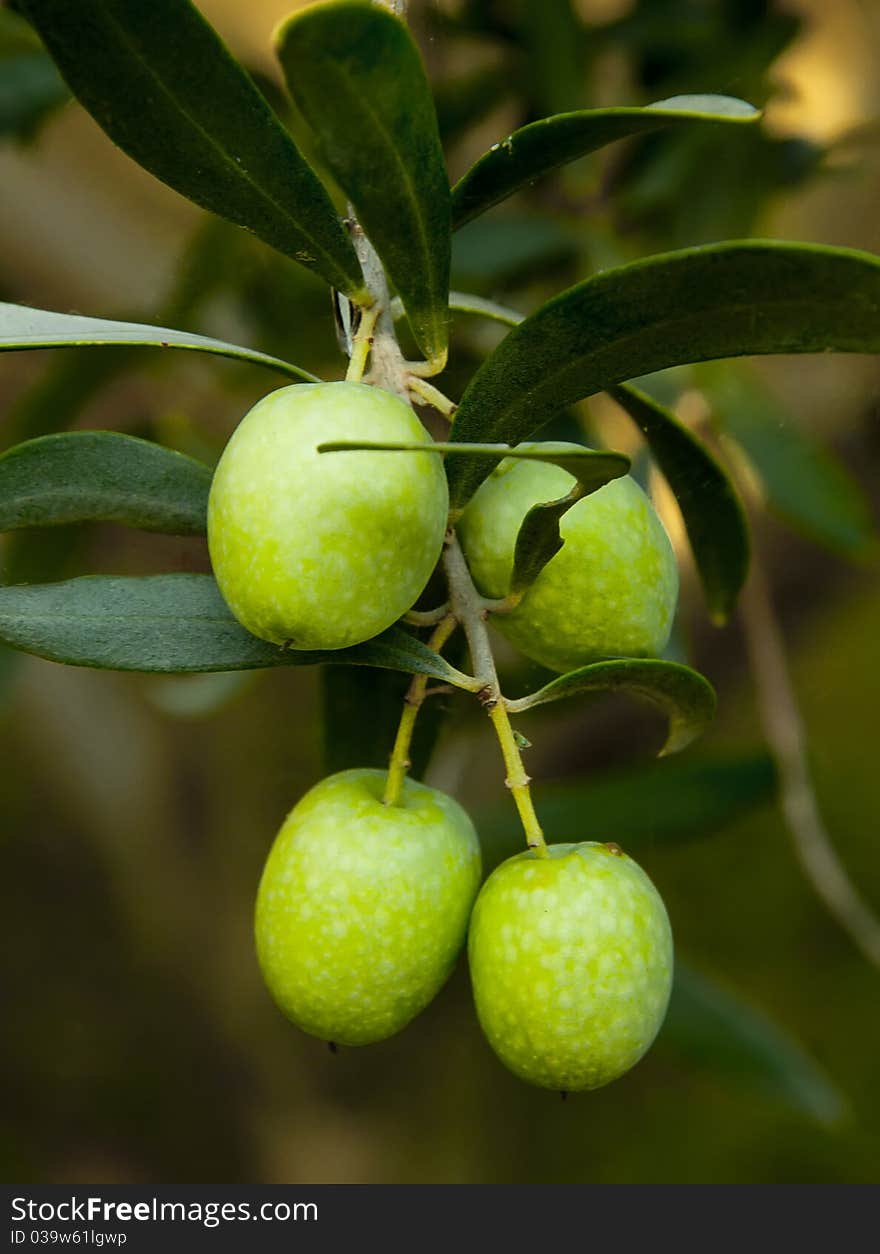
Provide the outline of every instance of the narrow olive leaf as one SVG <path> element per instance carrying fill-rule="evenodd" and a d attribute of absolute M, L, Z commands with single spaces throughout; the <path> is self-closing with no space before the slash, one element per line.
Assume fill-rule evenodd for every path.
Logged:
<path fill-rule="evenodd" d="M 705 446 L 687 431 L 670 412 L 634 388 L 622 386 L 610 392 L 637 424 L 650 445 L 654 457 L 667 479 L 680 507 L 710 612 L 717 621 L 723 622 L 729 616 L 747 573 L 749 556 L 748 528 L 743 508 L 729 477 Z M 523 321 L 523 316 L 504 306 L 466 293 L 452 292 L 449 307 L 514 326 Z"/>
<path fill-rule="evenodd" d="M 561 549 L 564 543 L 560 533 L 559 522 L 563 515 L 585 494 L 580 484 L 576 484 L 572 491 L 559 499 L 533 506 L 527 513 L 520 526 L 515 543 L 513 565 L 509 589 L 511 595 L 518 596 L 526 591 L 547 564 Z"/>
<path fill-rule="evenodd" d="M 424 674 L 453 685 L 472 689 L 476 685 L 407 632 L 394 627 L 375 639 L 347 649 L 324 652 L 285 650 L 256 638 L 237 623 L 227 607 L 213 578 L 209 575 L 171 574 L 139 577 L 89 576 L 51 584 L 0 587 L 0 640 L 13 647 L 53 661 L 73 665 L 125 671 L 183 673 L 254 669 L 322 663 L 364 665 Z"/>
<path fill-rule="evenodd" d="M 771 804 L 776 794 L 776 773 L 770 754 L 761 751 L 729 757 L 695 758 L 688 756 L 633 765 L 573 783 L 541 788 L 536 799 L 542 826 L 550 843 L 574 843 L 584 840 L 613 841 L 635 856 L 648 847 L 705 840 L 762 806 Z M 495 804 L 476 815 L 488 867 L 519 851 L 523 836 L 511 818 L 509 805 Z"/>
<path fill-rule="evenodd" d="M 417 343 L 430 360 L 443 360 L 447 347 L 447 304 L 450 262 L 450 191 L 431 93 L 419 53 L 404 23 L 385 9 L 362 0 L 335 0 L 306 8 L 283 24 L 277 35 L 277 50 L 291 94 L 315 134 L 324 161 L 351 201 L 362 224 L 403 301 Z"/>
<path fill-rule="evenodd" d="M 670 486 L 679 505 L 709 610 L 715 620 L 721 624 L 729 617 L 748 572 L 749 556 L 749 534 L 745 513 L 734 486 L 726 472 L 701 442 L 684 427 L 671 412 L 644 393 L 628 385 L 610 389 L 610 394 L 633 420 L 645 437 L 655 460 Z"/>
<path fill-rule="evenodd" d="M 794 1037 L 759 1009 L 701 973 L 678 960 L 669 1009 L 658 1042 L 677 1051 L 691 1068 L 695 1067 L 739 1089 L 779 1103 L 828 1127 L 840 1123 L 849 1113 L 849 1103 L 820 1066 Z"/>
<path fill-rule="evenodd" d="M 548 702 L 571 696 L 608 691 L 622 691 L 648 700 L 661 707 L 669 719 L 669 732 L 660 756 L 680 751 L 705 731 L 714 716 L 716 700 L 713 688 L 703 676 L 687 666 L 659 659 L 620 658 L 598 662 L 565 674 L 525 697 L 508 702 L 511 712 L 520 712 Z"/>
<path fill-rule="evenodd" d="M 517 326 L 525 319 L 525 315 L 496 302 L 471 293 L 452 290 L 449 295 L 449 306 L 452 311 L 471 314 L 484 317 L 511 327 Z"/>
<path fill-rule="evenodd" d="M 572 449 L 569 445 L 557 446 L 550 442 L 515 449 L 505 444 L 484 445 L 435 442 L 426 445 L 413 443 L 335 441 L 318 445 L 319 454 L 353 451 L 426 452 L 440 455 L 466 452 L 470 456 L 492 463 L 498 463 L 508 458 L 545 462 L 560 466 L 574 476 L 587 492 L 592 492 L 614 479 L 624 475 L 630 470 L 630 460 L 626 455 L 612 451 L 588 449 Z"/>
<path fill-rule="evenodd" d="M 354 249 L 330 197 L 256 86 L 190 0 L 78 0 L 23 0 L 22 9 L 39 33 L 74 94 L 114 142 L 145 169 L 193 202 L 253 232 L 272 247 L 310 268 L 350 295 L 364 297 L 363 279 Z"/>
<path fill-rule="evenodd" d="M 204 352 L 264 366 L 294 378 L 310 382 L 321 382 L 317 377 L 292 364 L 251 349 L 189 332 L 143 324 L 122 322 L 60 313 L 0 302 L 0 351 L 21 351 L 55 347 L 92 346 L 143 346 Z"/>
<path fill-rule="evenodd" d="M 175 534 L 203 534 L 206 529 L 206 510 L 213 470 L 199 461 L 150 442 L 119 433 L 102 431 L 82 431 L 41 437 L 17 445 L 0 456 L 0 532 L 90 520 L 114 521 L 147 530 Z"/>
<path fill-rule="evenodd" d="M 600 273 L 553 298 L 512 330 L 474 375 L 462 398 L 451 432 L 452 441 L 516 443 L 528 437 L 564 406 L 627 380 L 678 365 L 732 356 L 830 351 L 873 352 L 880 350 L 880 258 L 856 250 L 770 241 L 736 241 L 663 254 Z M 461 508 L 488 472 L 483 463 L 455 455 L 448 463 L 452 506 Z"/>
<path fill-rule="evenodd" d="M 868 556 L 877 542 L 866 494 L 839 458 L 803 429 L 766 387 L 750 371 L 714 368 L 699 380 L 705 391 L 714 417 L 720 422 L 722 429 L 742 447 L 761 481 L 768 507 L 796 531 L 854 560 Z"/>
<path fill-rule="evenodd" d="M 452 192 L 453 226 L 456 230 L 475 217 L 552 170 L 595 151 L 612 142 L 665 127 L 698 123 L 731 123 L 739 125 L 757 121 L 761 115 L 759 110 L 739 99 L 718 95 L 678 96 L 644 107 L 594 109 L 554 114 L 519 129 L 485 153 L 465 174 L 454 187 Z"/>

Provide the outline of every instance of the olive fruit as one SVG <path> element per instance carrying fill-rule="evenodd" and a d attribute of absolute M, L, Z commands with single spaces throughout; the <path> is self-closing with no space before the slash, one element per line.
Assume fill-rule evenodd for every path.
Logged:
<path fill-rule="evenodd" d="M 440 555 L 448 512 L 447 484 L 439 457 L 425 452 L 316 452 L 320 443 L 338 441 L 430 443 L 430 438 L 411 409 L 400 398 L 367 384 L 338 383 L 290 385 L 267 395 L 250 410 L 233 434 L 216 468 L 208 504 L 208 541 L 213 570 L 224 599 L 239 622 L 258 637 L 296 649 L 331 650 L 354 645 L 380 633 L 402 616 L 421 593 Z"/>
<path fill-rule="evenodd" d="M 587 843 L 549 845 L 548 857 L 530 849 L 502 863 L 485 882 L 474 907 L 469 936 L 469 959 L 478 1019 L 495 1053 L 517 1076 L 536 1085 L 566 1091 L 597 1088 L 624 1074 L 645 1054 L 662 1024 L 671 990 L 673 951 L 670 924 L 661 898 L 643 870 L 614 845 Z"/>
<path fill-rule="evenodd" d="M 448 977 L 464 942 L 469 916 L 481 875 L 480 847 L 470 818 L 451 797 L 417 782 L 406 779 L 397 805 L 383 803 L 386 771 L 357 768 L 332 775 L 311 789 L 287 816 L 269 855 L 258 890 L 255 927 L 258 959 L 269 991 L 282 1011 L 304 1031 L 334 1042 L 355 1046 L 379 1041 L 399 1031 L 432 1000 Z"/>
<path fill-rule="evenodd" d="M 677 601 L 679 573 L 670 541 L 648 497 L 629 475 L 613 481 L 575 503 L 559 520 L 563 546 L 541 571 L 513 612 L 494 616 L 493 623 L 522 653 L 554 671 L 568 671 L 608 656 L 659 656 L 668 641 Z M 566 470 L 550 463 L 506 458 L 478 489 L 457 525 L 461 541 L 477 589 L 488 598 L 502 598 L 509 592 L 517 534 L 527 513 L 534 505 L 566 496 L 576 481 Z M 556 448 L 576 449 L 578 445 L 556 444 Z"/>

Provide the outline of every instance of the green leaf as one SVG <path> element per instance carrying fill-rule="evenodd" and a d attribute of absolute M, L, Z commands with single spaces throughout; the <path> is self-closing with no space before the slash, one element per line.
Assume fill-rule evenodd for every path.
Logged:
<path fill-rule="evenodd" d="M 252 636 L 232 617 L 211 575 L 171 574 L 140 577 L 88 576 L 51 584 L 0 587 L 0 641 L 56 662 L 80 666 L 143 672 L 182 673 L 253 669 L 322 663 L 374 666 L 428 675 L 442 682 L 473 689 L 475 684 L 405 631 L 393 627 L 375 639 L 347 649 L 325 652 L 285 650 Z"/>
<path fill-rule="evenodd" d="M 608 108 L 554 114 L 521 128 L 493 147 L 473 165 L 452 189 L 453 229 L 457 229 L 472 219 L 555 168 L 584 156 L 614 141 L 665 127 L 696 123 L 732 123 L 740 125 L 758 120 L 762 114 L 752 106 L 732 97 L 706 95 L 678 96 L 643 108 Z"/>
<path fill-rule="evenodd" d="M 556 447 L 549 442 L 530 447 L 522 445 L 513 455 L 524 456 L 562 466 L 576 477 L 577 482 L 567 494 L 553 501 L 537 504 L 529 509 L 517 532 L 509 593 L 515 595 L 522 593 L 533 583 L 544 567 L 564 547 L 559 526 L 560 518 L 579 500 L 627 473 L 630 467 L 629 459 L 621 454 L 599 450 L 575 451 L 565 444 Z M 582 453 L 593 454 L 586 457 Z"/>
<path fill-rule="evenodd" d="M 516 443 L 527 438 L 564 406 L 621 382 L 673 366 L 718 358 L 755 354 L 839 351 L 880 352 L 880 258 L 854 250 L 793 243 L 739 241 L 663 254 L 600 273 L 556 296 L 511 331 L 475 374 L 463 396 L 450 435 L 451 441 Z M 453 508 L 461 508 L 488 472 L 485 466 L 465 457 L 454 457 L 447 464 Z"/>
<path fill-rule="evenodd" d="M 84 431 L 42 437 L 17 445 L 0 456 L 0 531 L 56 525 L 88 520 L 114 521 L 152 531 L 176 534 L 203 534 L 206 529 L 206 510 L 213 470 L 200 462 L 147 441 L 114 432 Z"/>
<path fill-rule="evenodd" d="M 284 254 L 304 264 L 353 297 L 364 297 L 363 281 L 354 249 L 325 189 L 250 78 L 190 0 L 77 0 L 22 0 L 23 11 L 36 28 L 75 95 L 115 143 L 152 174 L 194 202 L 247 229 Z"/>
<path fill-rule="evenodd" d="M 22 139 L 30 137 L 54 110 L 68 99 L 68 91 L 57 70 L 28 24 L 16 15 L 4 9 L 0 13 L 0 138 L 11 136 Z"/>
<path fill-rule="evenodd" d="M 716 701 L 714 690 L 707 680 L 695 670 L 677 663 L 656 659 L 621 658 L 594 663 L 563 675 L 528 696 L 508 702 L 511 712 L 524 711 L 544 703 L 575 695 L 608 691 L 623 691 L 646 699 L 659 706 L 669 716 L 669 732 L 661 754 L 666 755 L 680 751 L 705 731 L 714 716 Z"/>
<path fill-rule="evenodd" d="M 449 298 L 449 306 L 451 310 L 481 316 L 501 323 L 510 327 L 515 327 L 525 320 L 525 315 L 496 302 L 471 293 L 455 291 L 450 291 Z"/>
<path fill-rule="evenodd" d="M 574 476 L 588 493 L 594 491 L 614 479 L 625 475 L 630 467 L 629 457 L 617 452 L 584 448 L 576 450 L 566 445 L 556 448 L 552 442 L 513 449 L 506 444 L 487 445 L 434 442 L 427 445 L 411 443 L 344 441 L 335 441 L 318 445 L 318 453 L 329 453 L 353 451 L 428 452 L 440 455 L 467 451 L 468 455 L 496 464 L 509 458 L 545 462 L 560 466 Z"/>
<path fill-rule="evenodd" d="M 538 504 L 529 509 L 521 524 L 516 538 L 509 594 L 515 596 L 525 592 L 537 578 L 544 566 L 560 551 L 564 544 L 558 523 L 565 513 L 585 494 L 578 484 L 571 491 L 557 500 Z"/>
<path fill-rule="evenodd" d="M 264 366 L 300 380 L 320 382 L 316 377 L 294 365 L 251 349 L 184 331 L 144 324 L 122 322 L 60 313 L 0 302 L 0 352 L 71 346 L 144 346 L 205 352 Z"/>
<path fill-rule="evenodd" d="M 734 757 L 712 758 L 668 758 L 601 774 L 582 781 L 536 789 L 535 799 L 542 826 L 550 843 L 574 843 L 585 840 L 615 841 L 628 853 L 670 843 L 682 843 L 705 839 L 775 799 L 776 772 L 770 755 L 762 751 Z M 476 815 L 481 839 L 490 866 L 518 851 L 523 839 L 508 799 Z"/>
<path fill-rule="evenodd" d="M 416 341 L 429 360 L 443 360 L 448 343 L 447 306 L 450 260 L 450 192 L 431 94 L 420 55 L 404 23 L 385 9 L 361 0 L 334 0 L 294 14 L 277 32 L 277 49 L 291 95 L 315 133 L 323 159 L 352 202 L 359 219 L 404 302 Z"/>
<path fill-rule="evenodd" d="M 861 488 L 840 460 L 799 426 L 770 391 L 751 372 L 729 369 L 713 371 L 703 383 L 712 411 L 725 431 L 744 449 L 763 486 L 768 506 L 795 530 L 837 552 L 856 559 L 867 556 L 876 542 L 870 507 Z"/>
<path fill-rule="evenodd" d="M 631 387 L 610 388 L 610 394 L 633 420 L 647 440 L 654 458 L 676 497 L 685 525 L 709 610 L 717 622 L 722 623 L 729 617 L 748 572 L 749 556 L 749 537 L 747 520 L 734 486 L 726 472 L 700 441 L 685 428 L 672 413 L 644 393 Z"/>
<path fill-rule="evenodd" d="M 676 965 L 675 980 L 668 1013 L 658 1041 L 675 1049 L 689 1065 L 725 1080 L 746 1091 L 765 1097 L 829 1126 L 839 1123 L 848 1114 L 848 1103 L 825 1072 L 796 1039 L 756 1007 L 679 961 Z"/>

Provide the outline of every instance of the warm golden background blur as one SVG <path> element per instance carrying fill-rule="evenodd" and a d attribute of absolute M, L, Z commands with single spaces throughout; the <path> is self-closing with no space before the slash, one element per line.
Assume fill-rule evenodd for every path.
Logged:
<path fill-rule="evenodd" d="M 251 906 L 263 858 L 286 810 L 323 772 L 321 683 L 316 672 L 158 679 L 74 669 L 0 653 L 0 929 L 3 934 L 0 1159 L 6 1179 L 50 1182 L 876 1181 L 880 1152 L 880 973 L 860 955 L 803 878 L 772 797 L 740 627 L 712 630 L 687 579 L 680 637 L 719 692 L 720 712 L 713 732 L 688 759 L 743 762 L 743 795 L 699 795 L 690 777 L 669 792 L 666 824 L 650 763 L 661 727 L 641 706 L 615 702 L 557 707 L 524 723 L 539 812 L 544 787 L 596 784 L 595 809 L 584 801 L 584 838 L 599 837 L 600 785 L 633 807 L 647 790 L 637 855 L 666 898 L 681 956 L 750 1009 L 739 1022 L 723 991 L 713 1032 L 683 1005 L 651 1054 L 623 1081 L 567 1102 L 520 1084 L 494 1060 L 474 1021 L 464 969 L 413 1026 L 385 1045 L 331 1054 L 282 1020 L 262 987 L 252 951 Z M 577 0 L 581 21 L 620 32 L 572 72 L 568 47 L 531 44 L 539 0 L 415 1 L 410 18 L 438 87 L 452 175 L 538 109 L 650 101 L 683 89 L 768 97 L 764 147 L 740 154 L 715 137 L 698 149 L 645 142 L 576 164 L 551 186 L 461 233 L 454 281 L 525 309 L 595 267 L 657 249 L 747 233 L 880 250 L 880 10 L 878 0 L 640 0 Z M 330 379 L 344 373 L 323 286 L 167 190 L 120 153 L 76 104 L 64 104 L 30 136 L 0 135 L 0 298 L 65 311 L 170 323 L 277 352 Z M 840 857 L 866 899 L 880 912 L 880 790 L 878 784 L 880 584 L 876 544 L 858 543 L 855 562 L 768 514 L 757 529 L 791 656 L 822 811 Z M 71 425 L 134 431 L 213 461 L 238 419 L 276 380 L 241 364 L 140 350 L 63 351 L 0 356 L 0 435 L 4 444 Z M 839 455 L 876 522 L 880 500 L 880 371 L 875 360 L 845 356 L 761 361 L 748 376 L 758 396 Z M 96 526 L 4 539 L 0 579 L 42 581 L 81 573 L 208 569 L 204 544 Z M 506 806 L 500 761 L 480 717 L 460 699 L 427 776 L 458 796 L 499 849 L 516 848 L 516 814 Z M 291 0 L 199 0 L 199 6 L 270 92 L 279 88 L 269 36 Z M 496 332 L 457 325 L 447 386 L 455 394 Z M 596 403 L 588 421 L 616 437 L 613 415 Z M 732 33 L 701 58 L 701 38 L 726 23 Z M 515 683 L 523 668 L 504 653 Z"/>

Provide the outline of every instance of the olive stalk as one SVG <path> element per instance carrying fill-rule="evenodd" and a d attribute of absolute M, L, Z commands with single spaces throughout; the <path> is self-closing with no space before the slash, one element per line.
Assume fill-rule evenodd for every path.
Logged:
<path fill-rule="evenodd" d="M 451 421 L 457 408 L 456 404 L 436 387 L 420 376 L 411 374 L 409 381 L 410 391 L 415 399 L 422 403 L 430 405 L 444 417 Z"/>
<path fill-rule="evenodd" d="M 450 603 L 453 613 L 464 629 L 468 644 L 474 676 L 481 683 L 477 695 L 487 711 L 499 741 L 507 773 L 506 782 L 517 808 L 529 846 L 543 856 L 547 855 L 546 840 L 534 809 L 529 786 L 530 782 L 510 721 L 506 701 L 502 694 L 486 625 L 486 610 L 475 587 L 455 532 L 450 529 L 444 551 L 443 562 L 450 593 Z"/>
<path fill-rule="evenodd" d="M 423 674 L 415 674 L 406 694 L 389 766 L 383 799 L 384 805 L 393 806 L 398 804 L 410 763 L 409 752 L 416 721 L 427 692 L 428 676 Z M 435 628 L 428 642 L 428 647 L 438 653 L 458 627 L 458 622 L 454 614 L 448 613 Z"/>
<path fill-rule="evenodd" d="M 362 312 L 358 329 L 354 337 L 351 356 L 345 378 L 347 382 L 353 382 L 358 383 L 362 381 L 366 367 L 367 361 L 373 345 L 373 332 L 381 312 L 381 306 L 377 303 Z"/>

